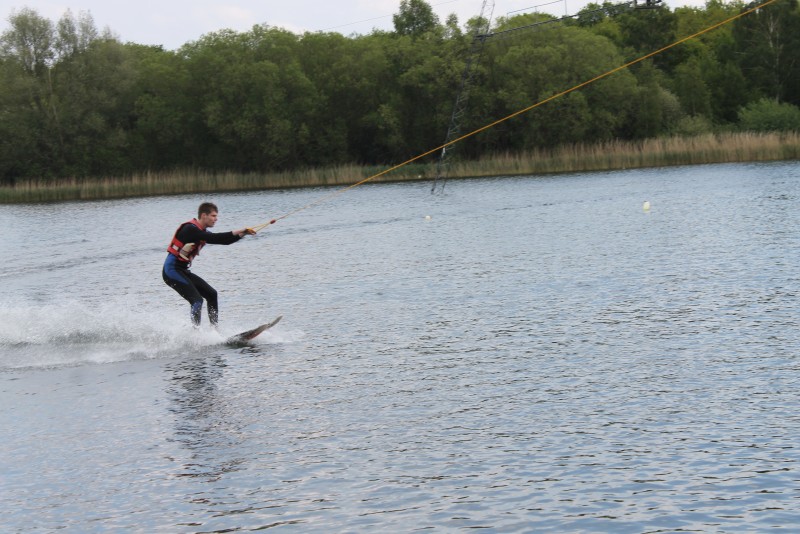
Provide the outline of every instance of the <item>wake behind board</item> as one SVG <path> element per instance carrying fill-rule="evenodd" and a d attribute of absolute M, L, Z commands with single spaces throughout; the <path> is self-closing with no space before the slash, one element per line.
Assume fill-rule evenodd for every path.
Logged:
<path fill-rule="evenodd" d="M 225 342 L 226 345 L 237 346 L 245 345 L 250 341 L 265 331 L 278 323 L 283 317 L 279 316 L 270 323 L 263 324 L 255 328 L 235 335 L 228 338 Z"/>

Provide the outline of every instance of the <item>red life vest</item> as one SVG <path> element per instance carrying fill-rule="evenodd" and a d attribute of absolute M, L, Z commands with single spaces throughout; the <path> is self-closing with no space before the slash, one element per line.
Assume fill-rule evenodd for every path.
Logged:
<path fill-rule="evenodd" d="M 184 223 L 179 226 L 174 235 L 171 242 L 168 247 L 168 252 L 176 256 L 178 260 L 189 263 L 199 254 L 201 249 L 205 245 L 205 241 L 201 241 L 198 243 L 184 243 L 178 240 L 177 235 L 184 226 L 191 224 L 202 230 L 201 224 L 195 219 Z"/>

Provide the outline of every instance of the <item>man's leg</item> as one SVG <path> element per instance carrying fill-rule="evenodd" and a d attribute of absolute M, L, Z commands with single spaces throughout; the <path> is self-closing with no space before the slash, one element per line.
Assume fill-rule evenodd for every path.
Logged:
<path fill-rule="evenodd" d="M 191 307 L 190 315 L 193 326 L 199 326 L 200 322 L 203 299 L 200 293 L 189 278 L 179 271 L 173 269 L 168 273 L 166 269 L 162 271 L 162 277 L 166 284 L 177 292 L 190 303 Z"/>
<path fill-rule="evenodd" d="M 189 275 L 192 283 L 201 296 L 206 299 L 209 319 L 212 326 L 216 326 L 218 322 L 218 298 L 217 291 L 200 277 L 190 272 Z"/>

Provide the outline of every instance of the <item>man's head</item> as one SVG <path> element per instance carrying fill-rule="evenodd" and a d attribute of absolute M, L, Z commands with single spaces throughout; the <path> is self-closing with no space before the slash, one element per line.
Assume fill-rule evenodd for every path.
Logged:
<path fill-rule="evenodd" d="M 218 209 L 215 204 L 208 202 L 203 202 L 198 209 L 198 220 L 206 229 L 214 226 L 217 220 L 218 214 Z"/>

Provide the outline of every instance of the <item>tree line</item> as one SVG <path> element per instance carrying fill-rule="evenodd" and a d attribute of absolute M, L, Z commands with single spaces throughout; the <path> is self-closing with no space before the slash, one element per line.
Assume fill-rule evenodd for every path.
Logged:
<path fill-rule="evenodd" d="M 0 182 L 9 184 L 23 178 L 106 177 L 161 170 L 193 168 L 214 171 L 268 172 L 353 163 L 377 165 L 400 162 L 443 143 L 475 31 L 486 23 L 474 17 L 462 26 L 453 14 L 441 22 L 425 0 L 401 0 L 393 30 L 346 36 L 336 33 L 295 33 L 261 24 L 244 33 L 227 30 L 206 34 L 174 51 L 119 40 L 109 30 L 98 32 L 89 13 L 72 14 L 69 10 L 55 23 L 27 7 L 12 13 L 0 38 Z M 510 152 L 568 144 L 741 130 L 800 130 L 800 7 L 797 0 L 780 1 L 458 144 L 458 155 L 468 158 L 499 151 Z M 490 31 L 521 30 L 486 38 L 473 80 L 462 130 L 466 133 L 757 5 L 711 0 L 703 7 L 641 9 L 610 3 L 588 5 L 576 17 L 541 25 L 554 17 L 542 14 L 524 14 L 495 20 Z"/>

